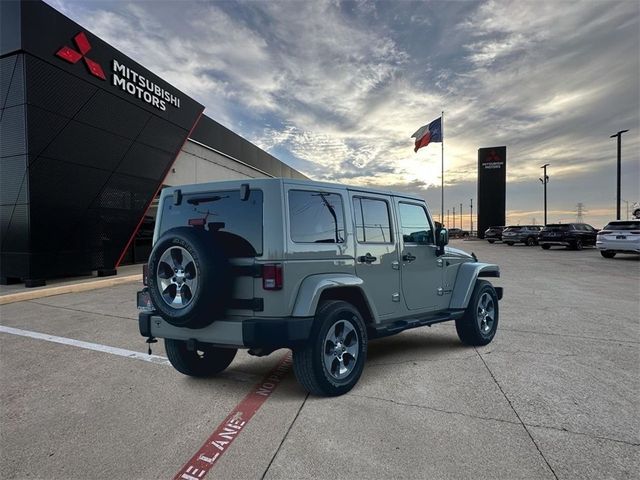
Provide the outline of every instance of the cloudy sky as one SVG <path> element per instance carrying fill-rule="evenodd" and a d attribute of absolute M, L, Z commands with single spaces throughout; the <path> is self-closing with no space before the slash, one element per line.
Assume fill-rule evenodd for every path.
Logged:
<path fill-rule="evenodd" d="M 621 129 L 631 130 L 623 136 L 622 199 L 640 202 L 640 3 L 636 1 L 511 1 L 377 2 L 299 1 L 213 2 L 195 1 L 135 2 L 47 0 L 50 4 L 206 106 L 205 113 L 312 178 L 410 191 L 424 196 L 435 213 L 440 211 L 440 144 L 432 144 L 414 154 L 411 133 L 445 112 L 445 211 L 462 203 L 468 228 L 469 199 L 476 197 L 477 148 L 506 144 L 508 155 L 507 191 L 508 223 L 542 222 L 541 164 L 549 163 L 549 221 L 575 221 L 577 203 L 585 204 L 585 220 L 598 228 L 615 216 L 616 144 L 609 136 Z"/>

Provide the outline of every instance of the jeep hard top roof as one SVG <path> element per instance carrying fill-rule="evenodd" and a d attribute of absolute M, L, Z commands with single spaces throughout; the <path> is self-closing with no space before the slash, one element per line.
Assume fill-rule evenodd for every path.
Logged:
<path fill-rule="evenodd" d="M 394 191 L 351 185 L 300 179 L 280 178 L 261 178 L 257 179 L 251 178 L 252 179 L 233 180 L 203 183 L 171 186 L 163 188 L 161 196 L 172 195 L 175 190 L 179 189 L 185 194 L 200 192 L 240 188 L 241 184 L 249 184 L 251 188 L 260 188 L 261 185 L 267 185 L 275 183 L 281 183 L 289 185 L 297 185 L 303 187 L 342 189 L 366 193 L 372 193 L 386 195 L 390 195 L 425 202 L 423 198 L 405 193 Z"/>

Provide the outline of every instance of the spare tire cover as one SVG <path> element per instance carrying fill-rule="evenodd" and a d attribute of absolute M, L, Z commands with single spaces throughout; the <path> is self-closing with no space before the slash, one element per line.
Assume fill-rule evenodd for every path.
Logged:
<path fill-rule="evenodd" d="M 148 284 L 150 297 L 158 313 L 169 323 L 177 327 L 201 328 L 210 324 L 224 314 L 233 290 L 233 281 L 229 262 L 223 251 L 209 232 L 192 227 L 178 227 L 167 231 L 155 244 L 148 261 Z"/>

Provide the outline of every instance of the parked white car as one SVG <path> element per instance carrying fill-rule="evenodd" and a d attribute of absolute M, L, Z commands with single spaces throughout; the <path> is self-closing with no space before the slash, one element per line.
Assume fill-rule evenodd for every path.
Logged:
<path fill-rule="evenodd" d="M 633 220 L 619 220 L 610 222 L 597 234 L 596 246 L 600 251 L 601 255 L 606 258 L 613 258 L 617 253 L 640 254 L 640 218 Z"/>

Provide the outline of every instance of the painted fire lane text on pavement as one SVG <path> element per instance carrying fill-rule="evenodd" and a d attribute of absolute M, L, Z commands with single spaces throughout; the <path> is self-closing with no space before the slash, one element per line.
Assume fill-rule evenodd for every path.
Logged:
<path fill-rule="evenodd" d="M 252 390 L 233 410 L 227 418 L 221 423 L 193 457 L 185 464 L 175 476 L 174 480 L 201 480 L 224 453 L 250 420 L 261 407 L 289 371 L 292 363 L 291 354 L 287 353 L 274 369 L 260 382 Z"/>

